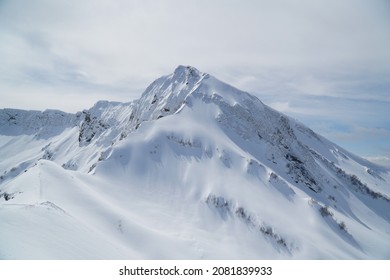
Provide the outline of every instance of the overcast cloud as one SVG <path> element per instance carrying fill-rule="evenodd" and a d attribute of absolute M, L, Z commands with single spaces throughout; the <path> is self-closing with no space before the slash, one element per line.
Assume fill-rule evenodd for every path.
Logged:
<path fill-rule="evenodd" d="M 239 0 L 169 0 L 162 1 L 92 0 L 88 1 L 60 0 L 38 0 L 34 1 L 2 0 L 0 4 L 0 107 L 35 109 L 56 108 L 71 112 L 91 107 L 99 99 L 126 101 L 138 98 L 147 85 L 159 76 L 171 73 L 177 65 L 191 65 L 239 88 L 255 94 L 265 103 L 300 120 L 321 134 L 362 156 L 383 157 L 390 156 L 390 31 L 390 1 L 384 0 L 300 0 L 245 1 Z"/>

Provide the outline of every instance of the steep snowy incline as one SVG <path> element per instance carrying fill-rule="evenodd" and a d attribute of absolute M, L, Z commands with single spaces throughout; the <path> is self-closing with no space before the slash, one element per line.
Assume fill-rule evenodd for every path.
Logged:
<path fill-rule="evenodd" d="M 175 258 L 238 259 L 242 258 L 301 259 L 355 259 L 390 258 L 390 171 L 362 159 L 344 150 L 298 122 L 272 109 L 250 94 L 241 91 L 189 66 L 180 66 L 170 75 L 159 78 L 148 87 L 139 99 L 129 103 L 100 101 L 90 109 L 73 115 L 62 113 L 62 119 L 53 123 L 58 129 L 42 138 L 33 130 L 24 132 L 19 128 L 0 135 L 0 168 L 5 171 L 0 180 L 0 258 L 82 258 L 119 258 L 166 259 Z M 2 110 L 0 119 L 10 121 Z M 51 121 L 40 127 L 50 127 Z"/>
<path fill-rule="evenodd" d="M 336 151 L 338 147 L 296 122 L 276 112 L 244 93 L 236 94 L 236 90 L 214 79 L 206 78 L 199 87 L 186 96 L 185 105 L 180 112 L 155 122 L 142 124 L 137 132 L 116 147 L 110 158 L 98 165 L 95 175 L 107 179 L 116 178 L 115 183 L 134 189 L 134 194 L 157 201 L 164 209 L 177 207 L 177 214 L 206 205 L 210 211 L 220 216 L 211 223 L 228 228 L 241 222 L 240 233 L 245 236 L 245 229 L 258 234 L 259 244 L 265 239 L 275 250 L 272 254 L 264 244 L 256 246 L 252 240 L 244 245 L 247 253 L 262 248 L 268 252 L 264 255 L 274 258 L 285 257 L 309 258 L 313 256 L 324 258 L 347 258 L 388 257 L 388 233 L 382 236 L 383 228 L 389 228 L 390 201 L 387 195 L 370 189 L 360 178 L 370 180 L 388 192 L 388 181 L 372 175 L 364 170 L 355 169 L 353 175 L 347 173 L 329 159 L 342 161 Z M 203 221 L 205 217 L 192 213 L 194 222 Z M 378 168 L 377 173 L 388 178 L 388 171 Z M 321 246 L 316 247 L 316 240 L 321 240 Z M 194 227 L 202 229 L 202 222 Z M 327 158 L 320 155 L 320 151 L 326 154 Z M 231 235 L 225 232 L 220 234 Z"/>

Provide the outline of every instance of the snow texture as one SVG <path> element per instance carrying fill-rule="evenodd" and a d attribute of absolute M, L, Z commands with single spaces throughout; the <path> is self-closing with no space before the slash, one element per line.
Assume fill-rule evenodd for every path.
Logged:
<path fill-rule="evenodd" d="M 270 108 L 256 98 L 190 66 L 179 66 L 173 74 L 159 78 L 148 87 L 138 100 L 127 103 L 99 101 L 90 109 L 74 114 L 51 110 L 42 112 L 7 109 L 0 110 L 0 257 L 6 259 L 390 259 L 390 170 L 352 154 L 314 132 L 297 121 Z"/>

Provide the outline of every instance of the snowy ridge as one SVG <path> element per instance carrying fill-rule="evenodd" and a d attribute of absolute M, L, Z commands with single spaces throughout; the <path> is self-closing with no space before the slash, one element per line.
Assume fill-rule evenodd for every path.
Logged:
<path fill-rule="evenodd" d="M 0 110 L 0 236 L 0 257 L 5 258 L 188 258 L 251 258 L 280 258 L 284 259 L 339 258 L 353 259 L 390 258 L 390 170 L 361 159 L 322 137 L 300 123 L 266 106 L 258 99 L 190 66 L 180 66 L 170 75 L 162 77 L 153 82 L 138 99 L 128 103 L 100 101 L 91 108 L 75 114 L 54 111 L 36 112 L 7 109 Z M 23 232 L 35 232 L 29 236 Z"/>
<path fill-rule="evenodd" d="M 75 115 L 56 110 L 46 110 L 42 112 L 38 111 L 29 111 L 14 109 L 2 109 L 0 112 L 0 120 L 1 134 L 13 136 L 24 134 L 28 135 L 35 134 L 35 137 L 40 138 L 49 138 L 62 132 L 65 128 L 74 126 L 76 124 L 77 120 Z"/>

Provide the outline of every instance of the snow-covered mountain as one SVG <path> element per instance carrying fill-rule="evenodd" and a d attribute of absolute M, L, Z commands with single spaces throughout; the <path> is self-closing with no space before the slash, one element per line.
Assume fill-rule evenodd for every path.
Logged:
<path fill-rule="evenodd" d="M 352 154 L 317 134 L 297 121 L 272 109 L 250 94 L 243 92 L 191 67 L 180 66 L 170 75 L 159 78 L 148 87 L 139 99 L 128 103 L 100 101 L 90 109 L 74 114 L 51 110 L 42 112 L 7 109 L 0 110 L 0 259 L 243 259 L 390 259 L 390 171 Z"/>

